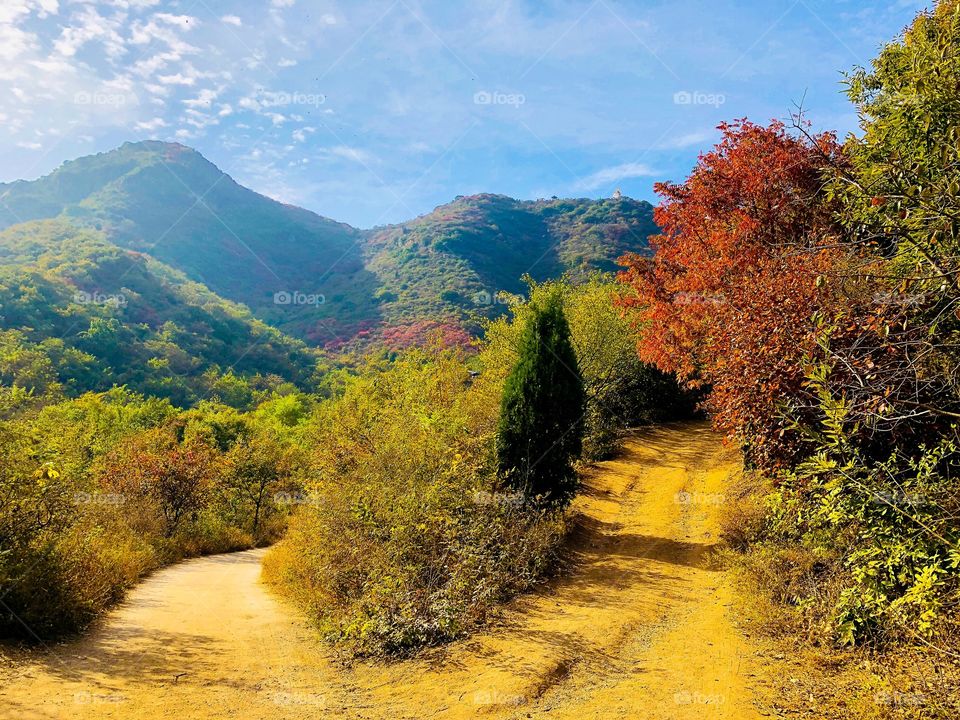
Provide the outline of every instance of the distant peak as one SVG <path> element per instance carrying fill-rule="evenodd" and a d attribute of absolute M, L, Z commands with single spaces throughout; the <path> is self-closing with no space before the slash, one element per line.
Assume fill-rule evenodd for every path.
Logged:
<path fill-rule="evenodd" d="M 169 151 L 188 152 L 197 154 L 201 154 L 195 149 L 177 142 L 173 142 L 154 140 L 137 141 L 125 142 L 120 149 L 133 148 L 154 151 L 161 151 L 165 150 Z"/>

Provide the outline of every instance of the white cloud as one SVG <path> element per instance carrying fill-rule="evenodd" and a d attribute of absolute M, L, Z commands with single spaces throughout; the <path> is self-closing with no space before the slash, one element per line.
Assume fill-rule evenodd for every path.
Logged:
<path fill-rule="evenodd" d="M 654 176 L 659 174 L 644 163 L 632 162 L 601 169 L 593 173 L 576 183 L 574 187 L 578 190 L 595 190 L 599 188 L 625 179 Z"/>
<path fill-rule="evenodd" d="M 45 18 L 49 15 L 56 15 L 59 11 L 59 4 L 58 0 L 37 0 L 36 5 L 39 9 L 38 14 L 41 19 Z"/>
<path fill-rule="evenodd" d="M 200 93 L 194 98 L 184 100 L 183 104 L 188 107 L 194 108 L 203 107 L 210 108 L 213 102 L 219 96 L 220 91 L 207 88 L 200 91 Z"/>
<path fill-rule="evenodd" d="M 149 121 L 140 122 L 135 126 L 137 130 L 151 132 L 162 128 L 167 127 L 168 123 L 161 118 L 157 117 Z"/>
<path fill-rule="evenodd" d="M 21 141 L 17 143 L 17 146 L 24 149 L 33 150 L 39 150 L 43 148 L 42 143 Z"/>
<path fill-rule="evenodd" d="M 186 124 L 199 130 L 203 130 L 209 127 L 218 125 L 220 121 L 219 117 L 212 116 L 192 108 L 186 110 L 185 115 L 182 121 Z"/>
<path fill-rule="evenodd" d="M 0 60 L 11 62 L 25 55 L 37 47 L 37 40 L 36 36 L 10 24 L 0 22 Z M 13 68 L 6 68 L 3 74 L 14 75 Z"/>
<path fill-rule="evenodd" d="M 235 15 L 226 15 L 221 17 L 221 21 L 226 24 L 235 26 L 236 27 L 242 27 L 243 23 L 241 18 Z"/>
<path fill-rule="evenodd" d="M 199 25 L 199 21 L 187 15 L 177 16 L 164 13 L 157 13 L 146 24 L 141 21 L 136 21 L 131 25 L 130 43 L 137 45 L 148 45 L 155 42 L 159 42 L 167 45 L 170 51 L 178 56 L 200 52 L 197 48 L 183 40 L 177 30 L 188 32 Z"/>
<path fill-rule="evenodd" d="M 193 86 L 196 82 L 196 76 L 186 75 L 182 73 L 177 73 L 170 75 L 162 75 L 157 77 L 158 82 L 165 85 L 176 85 Z"/>
<path fill-rule="evenodd" d="M 152 17 L 159 21 L 170 25 L 179 26 L 184 29 L 190 29 L 199 25 L 200 21 L 195 17 L 188 15 L 175 15 L 167 13 L 157 13 Z"/>
<path fill-rule="evenodd" d="M 296 0 L 271 0 L 271 6 L 275 8 L 280 8 L 291 7 L 295 4 Z"/>
<path fill-rule="evenodd" d="M 316 132 L 316 128 L 310 127 L 306 127 L 295 130 L 292 134 L 292 137 L 294 141 L 301 143 L 305 141 L 308 135 Z"/>
<path fill-rule="evenodd" d="M 179 62 L 182 58 L 181 54 L 176 52 L 160 53 L 136 62 L 131 69 L 133 73 L 142 77 L 147 78 L 151 76 L 158 71 L 166 69 L 172 63 Z"/>
<path fill-rule="evenodd" d="M 152 95 L 164 97 L 170 95 L 170 88 L 159 84 L 151 83 L 145 83 L 141 86 Z"/>
<path fill-rule="evenodd" d="M 362 149 L 343 145 L 327 149 L 328 153 L 333 156 L 351 160 L 366 165 L 376 162 L 376 158 L 370 153 Z"/>
<path fill-rule="evenodd" d="M 69 26 L 63 28 L 60 37 L 54 44 L 55 51 L 63 56 L 72 57 L 83 47 L 90 42 L 100 42 L 109 58 L 116 59 L 123 55 L 127 49 L 126 42 L 121 34 L 126 16 L 121 13 L 108 18 L 99 14 L 94 7 L 88 5 L 71 15 Z"/>
<path fill-rule="evenodd" d="M 14 24 L 24 19 L 35 11 L 41 19 L 45 18 L 49 15 L 58 13 L 59 5 L 58 0 L 5 0 L 0 5 L 0 24 Z"/>

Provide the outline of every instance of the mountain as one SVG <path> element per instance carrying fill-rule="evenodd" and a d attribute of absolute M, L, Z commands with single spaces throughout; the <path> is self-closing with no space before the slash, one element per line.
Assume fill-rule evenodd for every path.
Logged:
<path fill-rule="evenodd" d="M 126 144 L 116 150 L 68 162 L 49 175 L 33 182 L 19 182 L 0 186 L 0 228 L 35 219 L 57 218 L 103 232 L 114 245 L 147 254 L 178 270 L 223 297 L 246 305 L 260 318 L 279 327 L 294 326 L 300 335 L 322 344 L 337 338 L 333 332 L 324 329 L 324 319 L 345 313 L 346 321 L 376 317 L 373 278 L 363 269 L 359 231 L 297 207 L 282 204 L 243 187 L 195 151 L 181 145 L 149 141 Z M 338 308 L 275 304 L 274 297 L 285 293 L 344 297 Z"/>
<path fill-rule="evenodd" d="M 213 396 L 242 408 L 256 389 L 266 390 L 285 382 L 309 388 L 316 375 L 318 353 L 253 317 L 248 309 L 218 297 L 203 285 L 191 281 L 180 272 L 141 253 L 117 248 L 99 231 L 78 229 L 65 221 L 37 221 L 18 225 L 0 233 L 0 385 L 17 385 L 44 393 L 58 388 L 68 395 L 107 390 L 114 385 L 126 385 L 132 390 L 168 399 L 185 406 Z"/>
<path fill-rule="evenodd" d="M 366 267 L 378 278 L 381 315 L 388 326 L 405 326 L 427 317 L 439 319 L 475 330 L 478 318 L 503 311 L 497 293 L 521 294 L 525 291 L 524 274 L 540 280 L 562 275 L 617 270 L 616 259 L 626 252 L 645 250 L 648 236 L 657 232 L 649 203 L 623 198 L 596 201 L 588 199 L 520 201 L 501 195 L 485 194 L 460 198 L 412 221 L 368 232 L 364 246 Z"/>
<path fill-rule="evenodd" d="M 461 197 L 409 222 L 364 231 L 262 196 L 240 185 L 197 152 L 182 145 L 151 141 L 126 144 L 116 150 L 68 162 L 42 179 L 0 185 L 0 229 L 39 219 L 55 219 L 102 233 L 112 245 L 153 258 L 225 299 L 248 306 L 255 317 L 314 345 L 337 347 L 380 340 L 400 344 L 417 341 L 434 328 L 463 339 L 479 330 L 479 320 L 504 311 L 496 301 L 497 292 L 523 292 L 522 274 L 542 280 L 562 274 L 615 269 L 615 259 L 625 251 L 645 251 L 647 236 L 657 232 L 649 203 L 623 198 L 596 201 L 587 199 L 522 201 L 490 194 Z"/>

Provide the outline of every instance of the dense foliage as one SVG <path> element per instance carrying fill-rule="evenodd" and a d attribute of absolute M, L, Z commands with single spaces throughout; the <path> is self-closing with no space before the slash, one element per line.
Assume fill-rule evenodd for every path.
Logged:
<path fill-rule="evenodd" d="M 554 566 L 565 522 L 559 508 L 527 501 L 498 474 L 497 433 L 505 382 L 522 357 L 523 335 L 530 335 L 531 319 L 553 302 L 546 324 L 556 329 L 563 312 L 569 319 L 571 349 L 562 350 L 570 367 L 582 366 L 587 418 L 603 419 L 586 426 L 594 447 L 612 451 L 628 418 L 646 419 L 688 411 L 690 406 L 671 379 L 642 365 L 636 357 L 632 329 L 613 307 L 613 283 L 598 276 L 583 284 L 553 283 L 531 286 L 532 301 L 510 304 L 511 315 L 492 322 L 477 357 L 466 357 L 437 345 L 368 366 L 348 382 L 342 396 L 323 402 L 310 422 L 310 474 L 286 539 L 268 556 L 268 572 L 316 621 L 325 634 L 349 649 L 366 654 L 399 653 L 459 636 L 490 615 L 498 603 L 533 584 Z M 585 414 L 576 395 L 554 398 L 554 412 L 571 420 L 566 430 Z M 554 470 L 563 476 L 543 476 L 543 483 L 573 482 L 566 454 Z M 614 412 L 603 403 L 616 388 L 628 390 Z"/>
<path fill-rule="evenodd" d="M 747 561 L 785 603 L 783 613 L 801 616 L 811 636 L 845 643 L 904 641 L 951 644 L 960 627 L 960 513 L 957 359 L 960 186 L 957 153 L 960 120 L 955 89 L 960 82 L 960 2 L 944 0 L 880 53 L 871 70 L 861 69 L 850 76 L 850 96 L 859 109 L 864 134 L 838 145 L 831 134 L 812 136 L 800 117 L 791 130 L 776 122 L 766 128 L 744 121 L 721 127 L 725 138 L 713 152 L 704 155 L 685 184 L 659 186 L 664 199 L 656 214 L 664 228 L 653 259 L 627 257 L 625 305 L 638 309 L 645 330 L 639 346 L 641 356 L 711 391 L 708 402 L 719 424 L 744 447 L 749 460 L 774 483 L 760 511 L 738 519 L 731 531 L 739 544 L 753 549 Z"/>
<path fill-rule="evenodd" d="M 471 384 L 467 368 L 454 352 L 437 350 L 425 353 L 417 350 L 385 367 L 372 368 L 349 383 L 343 396 L 322 407 L 310 432 L 310 477 L 285 541 L 267 557 L 267 571 L 317 622 L 324 634 L 352 651 L 367 654 L 396 653 L 458 637 L 484 619 L 496 604 L 533 584 L 551 566 L 563 528 L 562 517 L 520 506 L 511 496 L 498 493 L 493 479 L 491 445 L 496 407 L 480 387 Z"/>
<path fill-rule="evenodd" d="M 583 454 L 587 460 L 607 459 L 619 449 L 622 429 L 652 423 L 684 419 L 694 416 L 698 394 L 682 390 L 674 376 L 641 361 L 636 352 L 637 334 L 632 325 L 640 320 L 635 312 L 625 312 L 613 303 L 620 288 L 610 276 L 595 274 L 577 282 L 565 280 L 536 283 L 527 277 L 529 302 L 506 297 L 501 300 L 510 307 L 511 317 L 503 317 L 488 323 L 485 329 L 485 343 L 478 360 L 484 371 L 484 380 L 494 377 L 502 380 L 517 361 L 521 334 L 533 309 L 555 294 L 561 298 L 578 367 L 584 381 L 585 399 Z"/>
<path fill-rule="evenodd" d="M 278 396 L 264 402 L 256 412 L 244 414 L 213 402 L 183 413 L 166 402 L 117 389 L 101 394 L 87 394 L 0 421 L 0 636 L 48 639 L 84 627 L 146 572 L 183 557 L 246 548 L 274 541 L 283 530 L 288 507 L 276 501 L 285 492 L 297 492 L 293 459 L 298 452 L 291 415 L 278 410 L 306 401 L 295 395 Z"/>
<path fill-rule="evenodd" d="M 250 406 L 267 391 L 289 382 L 306 389 L 316 382 L 319 356 L 307 347 L 254 319 L 246 309 L 223 300 L 201 285 L 188 282 L 182 275 L 144 256 L 119 249 L 95 231 L 79 230 L 65 222 L 47 221 L 16 226 L 0 234 L 0 383 L 41 393 L 75 395 L 122 385 L 149 395 L 166 398 L 181 406 L 214 397 L 241 409 Z"/>

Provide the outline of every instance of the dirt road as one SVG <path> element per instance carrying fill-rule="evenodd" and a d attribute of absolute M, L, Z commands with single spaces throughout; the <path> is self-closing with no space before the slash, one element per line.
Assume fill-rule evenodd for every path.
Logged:
<path fill-rule="evenodd" d="M 412 661 L 344 667 L 333 660 L 294 611 L 275 599 L 259 581 L 261 550 L 195 560 L 158 572 L 133 591 L 127 600 L 81 640 L 17 658 L 0 672 L 0 718 L 167 718 L 183 720 L 198 718 L 276 719 L 299 718 L 571 718 L 675 720 L 710 718 L 749 720 L 760 717 L 751 702 L 751 654 L 730 620 L 731 593 L 723 573 L 708 569 L 707 556 L 716 539 L 716 515 L 737 462 L 704 425 L 643 431 L 618 460 L 600 464 L 588 473 L 586 491 L 575 506 L 583 519 L 573 541 L 577 562 L 573 572 L 509 607 L 497 629 Z"/>

